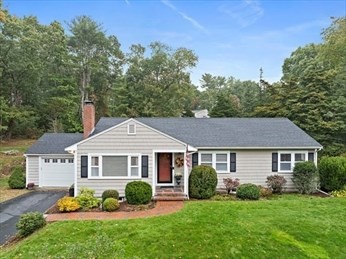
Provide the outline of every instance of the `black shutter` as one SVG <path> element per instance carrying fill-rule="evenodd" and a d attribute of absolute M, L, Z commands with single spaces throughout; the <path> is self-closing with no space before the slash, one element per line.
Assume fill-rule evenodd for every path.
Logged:
<path fill-rule="evenodd" d="M 88 178 L 88 156 L 81 156 L 81 178 Z"/>
<path fill-rule="evenodd" d="M 198 164 L 198 153 L 193 153 L 192 156 L 192 167 L 199 165 Z"/>
<path fill-rule="evenodd" d="M 230 172 L 236 172 L 236 153 L 230 153 Z"/>
<path fill-rule="evenodd" d="M 314 162 L 314 153 L 313 152 L 309 152 L 308 155 L 308 161 L 310 161 Z"/>
<path fill-rule="evenodd" d="M 148 178 L 148 157 L 149 156 L 146 155 L 142 156 L 142 178 Z"/>
<path fill-rule="evenodd" d="M 272 153 L 272 172 L 278 172 L 278 153 Z"/>

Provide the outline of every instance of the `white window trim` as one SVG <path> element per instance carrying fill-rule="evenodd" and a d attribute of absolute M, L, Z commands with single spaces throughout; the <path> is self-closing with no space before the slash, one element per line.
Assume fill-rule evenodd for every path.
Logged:
<path fill-rule="evenodd" d="M 295 154 L 305 154 L 305 161 L 308 161 L 308 151 L 282 151 L 278 152 L 278 172 L 285 173 L 292 173 L 296 162 L 295 161 Z M 291 160 L 290 165 L 291 163 L 291 169 L 289 170 L 281 170 L 281 154 L 291 154 Z M 303 161 L 299 161 L 299 162 L 303 162 Z"/>
<path fill-rule="evenodd" d="M 127 126 L 128 133 L 127 131 L 128 135 L 136 135 L 136 124 L 134 123 L 128 123 L 128 128 Z M 130 127 L 133 126 L 134 128 L 134 132 L 130 132 Z"/>
<path fill-rule="evenodd" d="M 198 153 L 198 164 L 201 165 L 201 160 L 202 154 L 212 154 L 212 166 L 216 171 L 217 173 L 222 174 L 230 173 L 230 152 L 222 151 L 203 151 Z M 222 154 L 227 155 L 227 162 L 226 160 L 227 166 L 227 170 L 224 171 L 216 170 L 216 155 L 218 154 Z"/>
<path fill-rule="evenodd" d="M 141 163 L 142 154 L 135 153 L 113 154 L 104 153 L 106 154 L 88 154 L 88 179 L 141 179 L 142 177 L 141 167 L 142 161 Z M 102 160 L 103 156 L 127 156 L 127 161 L 128 165 L 127 176 L 102 176 L 102 166 L 103 162 Z M 99 171 L 99 176 L 91 176 L 91 170 L 92 166 L 91 165 L 91 161 L 92 157 L 98 157 L 99 159 L 99 167 L 98 165 Z M 131 157 L 138 157 L 138 176 L 131 176 Z"/>

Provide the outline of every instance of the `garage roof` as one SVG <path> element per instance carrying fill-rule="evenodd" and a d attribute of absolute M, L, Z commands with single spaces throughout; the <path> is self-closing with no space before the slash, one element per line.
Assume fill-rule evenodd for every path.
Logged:
<path fill-rule="evenodd" d="M 65 148 L 78 142 L 82 140 L 83 138 L 83 134 L 79 133 L 46 133 L 38 139 L 26 152 L 25 154 L 29 155 L 34 154 L 67 154 L 69 153 L 65 151 Z"/>

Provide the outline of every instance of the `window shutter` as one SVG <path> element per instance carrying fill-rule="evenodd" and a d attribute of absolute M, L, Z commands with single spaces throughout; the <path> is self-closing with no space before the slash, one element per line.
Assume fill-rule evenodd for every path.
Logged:
<path fill-rule="evenodd" d="M 149 156 L 146 155 L 142 156 L 142 178 L 148 178 L 148 157 Z"/>
<path fill-rule="evenodd" d="M 309 152 L 308 155 L 308 161 L 310 161 L 314 162 L 314 153 L 313 152 Z"/>
<path fill-rule="evenodd" d="M 230 153 L 230 172 L 236 172 L 236 153 Z"/>
<path fill-rule="evenodd" d="M 88 156 L 81 156 L 81 178 L 87 178 L 88 176 Z"/>
<path fill-rule="evenodd" d="M 272 172 L 278 172 L 278 153 L 272 153 Z"/>
<path fill-rule="evenodd" d="M 193 153 L 192 156 L 192 167 L 199 165 L 198 164 L 198 153 Z"/>

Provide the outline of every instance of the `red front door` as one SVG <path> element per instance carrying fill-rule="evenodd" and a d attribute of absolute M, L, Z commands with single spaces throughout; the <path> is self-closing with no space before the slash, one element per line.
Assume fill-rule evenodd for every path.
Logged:
<path fill-rule="evenodd" d="M 158 171 L 157 169 L 158 175 L 158 183 L 172 183 L 172 166 L 171 168 L 172 162 L 172 154 L 170 153 L 158 153 Z"/>

